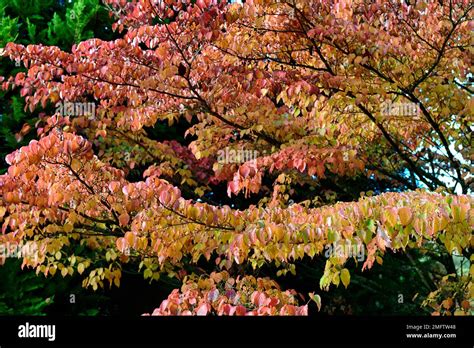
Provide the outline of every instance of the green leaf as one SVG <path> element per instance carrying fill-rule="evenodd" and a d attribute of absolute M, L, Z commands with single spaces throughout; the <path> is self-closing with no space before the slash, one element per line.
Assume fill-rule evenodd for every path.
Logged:
<path fill-rule="evenodd" d="M 336 239 L 336 233 L 331 229 L 329 229 L 328 232 L 327 236 L 328 240 L 328 243 L 333 243 Z"/>
<path fill-rule="evenodd" d="M 322 310 L 321 309 L 321 297 L 318 295 L 313 293 L 309 293 L 309 297 L 315 302 L 318 308 L 318 311 Z"/>
<path fill-rule="evenodd" d="M 144 273 L 144 279 L 147 279 L 152 277 L 153 275 L 153 271 L 149 268 L 145 270 Z"/>

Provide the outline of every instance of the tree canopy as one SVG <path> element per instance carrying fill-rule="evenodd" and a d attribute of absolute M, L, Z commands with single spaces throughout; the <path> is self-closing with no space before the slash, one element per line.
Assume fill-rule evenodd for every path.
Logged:
<path fill-rule="evenodd" d="M 22 63 L 28 70 L 4 78 L 3 89 L 18 89 L 30 111 L 40 108 L 48 110 L 36 125 L 38 138 L 7 156 L 8 172 L 0 177 L 0 216 L 3 220 L 1 241 L 35 249 L 23 258 L 23 264 L 47 275 L 84 275 L 84 287 L 119 286 L 123 267 L 130 263 L 139 267 L 145 279 L 158 280 L 162 274 L 174 275 L 185 284 L 160 305 L 154 314 L 308 314 L 307 305 L 298 302 L 295 291 L 281 289 L 274 279 L 255 277 L 260 269 L 272 265 L 282 275 L 295 272 L 295 263 L 323 255 L 326 248 L 340 246 L 344 252 L 328 256 L 322 277 L 313 292 L 351 284 L 350 259 L 363 271 L 383 262 L 384 255 L 436 246 L 444 252 L 471 259 L 474 216 L 472 193 L 472 25 L 473 5 L 470 1 L 344 1 L 254 0 L 239 4 L 213 0 L 181 1 L 142 1 L 106 0 L 121 38 L 109 42 L 95 38 L 79 42 L 69 52 L 55 46 L 8 44 L 2 54 Z M 466 286 L 451 305 L 435 304 L 435 312 L 468 311 L 465 299 L 472 297 L 471 273 L 455 278 Z M 182 129 L 183 141 L 165 139 L 166 128 Z M 364 263 L 349 251 L 359 248 L 365 250 Z M 364 184 L 361 191 L 350 186 L 352 178 Z M 203 259 L 209 263 L 204 271 L 198 265 Z M 319 294 L 309 296 L 321 307 Z M 82 108 L 92 102 L 93 109 Z"/>

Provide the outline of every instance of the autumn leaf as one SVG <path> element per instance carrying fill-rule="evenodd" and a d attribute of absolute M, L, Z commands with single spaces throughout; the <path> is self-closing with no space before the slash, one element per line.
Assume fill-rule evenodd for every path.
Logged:
<path fill-rule="evenodd" d="M 319 312 L 321 309 L 321 298 L 318 294 L 310 293 L 309 294 L 309 295 L 312 301 L 313 300 L 316 304 Z"/>
<path fill-rule="evenodd" d="M 130 216 L 125 212 L 120 215 L 118 219 L 119 219 L 120 226 L 123 226 L 121 227 L 128 225 L 128 224 L 130 220 Z"/>
<path fill-rule="evenodd" d="M 345 268 L 340 271 L 340 277 L 343 284 L 346 288 L 347 288 L 350 282 L 350 274 L 348 269 Z"/>
<path fill-rule="evenodd" d="M 403 207 L 398 209 L 398 214 L 400 221 L 403 226 L 406 226 L 411 223 L 412 219 L 412 214 L 413 216 L 411 209 L 408 207 Z"/>

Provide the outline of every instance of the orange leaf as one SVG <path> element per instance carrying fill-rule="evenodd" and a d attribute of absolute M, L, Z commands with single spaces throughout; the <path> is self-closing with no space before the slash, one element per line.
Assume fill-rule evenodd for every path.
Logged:
<path fill-rule="evenodd" d="M 119 219 L 119 222 L 122 227 L 128 225 L 128 224 L 130 220 L 130 216 L 125 212 L 120 215 L 118 219 Z"/>

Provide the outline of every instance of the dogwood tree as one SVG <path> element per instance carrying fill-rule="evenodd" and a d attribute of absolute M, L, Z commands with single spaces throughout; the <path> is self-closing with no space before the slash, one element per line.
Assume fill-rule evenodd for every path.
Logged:
<path fill-rule="evenodd" d="M 106 0 L 112 14 L 118 18 L 114 26 L 123 36 L 110 43 L 93 38 L 74 46 L 70 52 L 41 45 L 6 45 L 3 55 L 23 63 L 27 71 L 4 79 L 3 88 L 18 88 L 31 110 L 71 103 L 96 102 L 94 113 L 47 112 L 37 125 L 38 139 L 7 156 L 8 173 L 0 177 L 2 242 L 35 246 L 38 252 L 24 256 L 23 264 L 47 275 L 82 273 L 85 287 L 120 286 L 121 270 L 126 263 L 138 263 L 146 279 L 158 279 L 163 272 L 181 277 L 184 288 L 174 291 L 154 314 L 307 314 L 307 308 L 269 279 L 253 278 L 251 272 L 269 264 L 294 273 L 294 261 L 320 255 L 328 244 L 364 248 L 367 256 L 361 267 L 369 270 L 376 261 L 381 264 L 385 253 L 424 247 L 427 242 L 436 242 L 448 252 L 470 257 L 474 221 L 471 174 L 472 92 L 471 82 L 473 4 L 468 1 L 347 1 L 253 0 L 238 5 L 216 0 Z M 300 185 L 317 191 L 324 179 L 338 186 L 344 178 L 357 176 L 389 181 L 395 191 L 365 196 L 356 201 L 324 204 L 316 200 L 295 201 L 294 188 Z M 329 257 L 319 285 L 322 290 L 351 283 L 346 262 L 353 256 L 346 252 Z M 171 126 L 186 119 L 189 145 L 151 138 L 148 129 L 165 120 Z M 260 197 L 259 203 L 238 209 L 212 201 L 207 194 L 225 181 L 228 196 Z M 204 258 L 214 262 L 216 271 L 204 280 L 182 270 Z M 255 154 L 251 159 L 227 161 L 218 160 L 223 150 Z M 463 279 L 468 286 L 455 305 L 468 310 L 462 299 L 470 297 L 472 272 Z M 129 173 L 139 167 L 144 178 L 132 180 Z M 230 274 L 245 269 L 245 279 Z M 320 306 L 319 296 L 310 294 Z"/>

